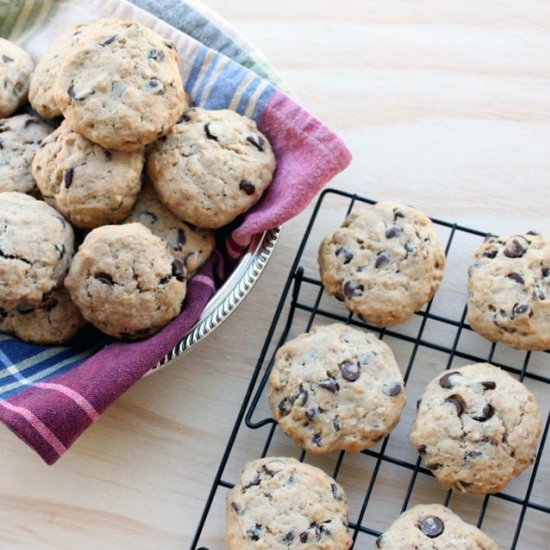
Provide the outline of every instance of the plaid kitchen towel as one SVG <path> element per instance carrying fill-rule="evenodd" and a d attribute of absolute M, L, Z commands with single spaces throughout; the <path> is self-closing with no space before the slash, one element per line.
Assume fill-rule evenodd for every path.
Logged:
<path fill-rule="evenodd" d="M 108 341 L 91 328 L 87 328 L 68 346 L 47 347 L 25 344 L 12 337 L 0 334 L 0 420 L 4 422 L 49 464 L 54 463 L 109 405 L 137 381 L 166 354 L 197 321 L 220 281 L 217 276 L 223 263 L 234 265 L 254 235 L 277 226 L 301 212 L 324 185 L 350 162 L 352 156 L 337 136 L 283 93 L 278 86 L 281 82 L 262 57 L 230 27 L 211 15 L 194 0 L 190 3 L 182 0 L 79 0 L 0 0 L 0 35 L 20 42 L 37 60 L 60 32 L 72 24 L 104 17 L 116 17 L 139 21 L 175 43 L 180 56 L 180 71 L 187 91 L 196 105 L 211 109 L 230 108 L 253 118 L 270 140 L 277 159 L 277 170 L 273 181 L 259 203 L 244 216 L 242 222 L 228 237 L 224 254 L 216 253 L 189 283 L 187 296 L 182 313 L 159 333 L 141 342 L 125 343 Z"/>

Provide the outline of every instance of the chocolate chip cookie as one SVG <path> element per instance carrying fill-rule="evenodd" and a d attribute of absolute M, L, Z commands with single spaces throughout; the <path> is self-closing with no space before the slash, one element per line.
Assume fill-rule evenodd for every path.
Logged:
<path fill-rule="evenodd" d="M 0 192 L 7 191 L 15 191 L 25 193 L 36 193 L 37 189 L 31 170 L 31 163 L 35 153 L 44 138 L 54 130 L 37 117 L 26 114 L 20 115 L 0 120 Z"/>
<path fill-rule="evenodd" d="M 174 257 L 182 262 L 186 270 L 188 278 L 192 277 L 210 256 L 215 248 L 215 239 L 214 234 L 211 230 L 199 228 L 181 221 L 168 210 L 159 200 L 150 182 L 146 182 L 139 194 L 138 199 L 132 211 L 126 221 L 130 223 L 138 222 L 143 224 L 155 235 L 167 242 Z"/>
<path fill-rule="evenodd" d="M 498 550 L 498 544 L 476 527 L 465 522 L 448 508 L 438 504 L 422 504 L 414 507 L 401 514 L 383 535 L 376 540 L 375 548 L 382 550 Z"/>
<path fill-rule="evenodd" d="M 254 205 L 271 182 L 276 163 L 271 147 L 266 137 L 259 132 L 254 121 L 229 110 L 209 111 L 198 108 L 193 108 L 184 113 L 179 122 L 166 136 L 154 144 L 148 157 L 147 171 L 161 200 L 176 216 L 199 227 L 218 228 L 229 223 Z"/>
<path fill-rule="evenodd" d="M 0 307 L 9 310 L 24 303 L 39 304 L 49 299 L 49 293 L 60 285 L 66 273 L 74 251 L 74 235 L 71 227 L 58 212 L 45 203 L 25 194 L 14 192 L 2 192 L 0 196 Z"/>
<path fill-rule="evenodd" d="M 45 302 L 39 305 L 22 304 L 8 311 L 0 306 L 0 332 L 11 334 L 26 342 L 36 344 L 61 344 L 67 341 L 75 335 L 85 322 L 78 309 L 64 289 L 60 289 L 51 292 Z"/>
<path fill-rule="evenodd" d="M 370 333 L 342 324 L 334 324 L 327 326 L 319 326 L 287 343 L 278 350 L 270 377 L 270 388 L 269 401 L 274 418 L 284 432 L 288 435 L 302 448 L 314 454 L 324 454 L 341 449 L 358 452 L 374 445 L 391 432 L 398 422 L 406 399 L 402 375 L 389 346 Z"/>
<path fill-rule="evenodd" d="M 404 322 L 433 297 L 442 279 L 445 262 L 444 251 L 438 240 L 430 220 L 421 211 L 393 202 L 380 202 L 375 205 L 352 212 L 340 227 L 326 236 L 321 243 L 318 258 L 322 282 L 327 293 L 343 300 L 348 309 L 359 314 L 364 320 L 379 326 L 385 327 Z"/>
<path fill-rule="evenodd" d="M 177 62 L 177 54 L 173 44 L 136 22 L 120 22 L 113 26 L 88 33 L 66 54 L 54 86 L 55 101 L 73 129 L 90 140 L 106 148 L 124 151 L 136 151 L 165 133 L 175 124 L 179 116 L 187 106 Z"/>
<path fill-rule="evenodd" d="M 32 107 L 42 116 L 46 118 L 53 118 L 61 115 L 61 111 L 58 106 L 54 96 L 53 87 L 58 76 L 60 67 L 66 54 L 80 42 L 86 35 L 95 31 L 110 28 L 123 22 L 117 19 L 102 19 L 90 23 L 78 24 L 65 31 L 49 48 L 43 57 L 39 60 L 31 77 L 28 97 Z"/>
<path fill-rule="evenodd" d="M 494 493 L 500 491 L 510 480 L 523 472 L 531 463 L 534 457 L 541 427 L 539 406 L 535 398 L 526 387 L 501 369 L 485 363 L 478 363 L 445 372 L 431 382 L 420 400 L 417 414 L 410 436 L 411 442 L 425 461 L 426 465 L 445 488 L 477 493 Z"/>
<path fill-rule="evenodd" d="M 29 79 L 34 67 L 33 61 L 29 53 L 24 50 L 14 43 L 0 37 L 0 119 L 9 116 L 15 112 L 19 106 L 23 104 L 27 98 L 29 86 Z"/>
<path fill-rule="evenodd" d="M 229 550 L 276 549 L 281 548 L 327 550 L 346 550 L 352 546 L 352 540 L 347 531 L 347 502 L 343 488 L 321 470 L 311 465 L 301 463 L 294 459 L 281 457 L 255 460 L 247 464 L 238 483 L 227 495 L 226 506 L 227 529 L 226 540 Z"/>
<path fill-rule="evenodd" d="M 72 261 L 65 285 L 72 299 L 80 309 L 83 317 L 103 332 L 116 338 L 131 339 L 143 338 L 159 330 L 179 313 L 186 293 L 185 270 L 181 262 L 173 258 L 167 244 L 139 223 L 103 226 L 90 231 Z"/>
<path fill-rule="evenodd" d="M 141 185 L 141 176 L 144 160 L 142 151 L 130 152 L 122 152 L 106 149 L 90 141 L 72 130 L 66 120 L 53 133 L 44 140 L 41 147 L 36 153 L 32 165 L 33 175 L 45 200 L 63 214 L 70 222 L 79 227 L 89 229 L 103 225 L 121 222 L 128 216 L 137 198 Z"/>
<path fill-rule="evenodd" d="M 525 234 L 499 238 L 494 236 L 488 236 L 475 255 L 474 262 L 469 271 L 468 322 L 475 331 L 485 338 L 493 342 L 502 342 L 516 349 L 531 350 L 550 350 L 550 239 L 534 232 Z"/>

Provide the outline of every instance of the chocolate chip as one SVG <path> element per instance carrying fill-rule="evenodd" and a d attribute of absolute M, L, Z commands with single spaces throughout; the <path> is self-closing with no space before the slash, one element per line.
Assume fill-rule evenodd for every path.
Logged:
<path fill-rule="evenodd" d="M 517 273 L 514 272 L 507 275 L 506 274 L 506 278 L 508 278 L 519 284 L 523 285 L 525 282 L 522 276 Z"/>
<path fill-rule="evenodd" d="M 8 314 L 7 311 L 3 308 L 0 307 L 0 317 L 5 318 L 9 315 Z"/>
<path fill-rule="evenodd" d="M 172 275 L 179 281 L 184 281 L 185 279 L 185 269 L 181 261 L 180 261 L 176 259 L 172 262 Z"/>
<path fill-rule="evenodd" d="M 63 177 L 65 188 L 69 189 L 72 184 L 74 175 L 74 168 L 70 168 L 64 172 L 64 179 Z"/>
<path fill-rule="evenodd" d="M 311 421 L 315 417 L 319 409 L 317 408 L 319 407 L 312 407 L 307 410 L 306 409 L 305 416 Z"/>
<path fill-rule="evenodd" d="M 449 403 L 455 406 L 456 410 L 458 416 L 461 416 L 463 412 L 466 405 L 464 400 L 460 395 L 456 394 L 453 395 L 445 399 L 444 403 Z"/>
<path fill-rule="evenodd" d="M 308 400 L 308 391 L 301 386 L 299 388 L 298 394 L 296 397 L 295 404 L 296 402 L 297 406 L 304 407 Z"/>
<path fill-rule="evenodd" d="M 454 371 L 453 371 L 445 373 L 439 380 L 439 383 L 442 388 L 447 388 L 445 389 L 453 388 L 454 386 L 452 379 L 453 376 L 461 376 L 461 373 Z"/>
<path fill-rule="evenodd" d="M 21 315 L 29 314 L 35 311 L 35 306 L 31 304 L 27 304 L 25 303 L 23 304 L 19 304 L 16 309 Z"/>
<path fill-rule="evenodd" d="M 338 392 L 340 388 L 339 385 L 334 378 L 330 378 L 319 382 L 318 385 L 322 388 L 327 390 L 333 393 Z"/>
<path fill-rule="evenodd" d="M 110 161 L 112 160 L 112 155 L 111 151 L 106 149 L 105 151 L 104 149 L 104 154 L 107 160 Z"/>
<path fill-rule="evenodd" d="M 335 483 L 331 483 L 331 489 L 333 497 L 333 498 L 338 499 L 338 489 L 336 484 Z"/>
<path fill-rule="evenodd" d="M 27 128 L 33 124 L 39 124 L 39 122 L 37 119 L 31 118 L 27 118 L 29 119 L 26 119 L 24 124 L 24 128 Z"/>
<path fill-rule="evenodd" d="M 542 277 L 545 278 L 550 276 L 550 268 L 546 267 L 545 267 L 543 268 L 542 269 Z"/>
<path fill-rule="evenodd" d="M 394 397 L 400 394 L 402 390 L 402 385 L 398 382 L 394 382 L 393 384 L 389 385 L 389 386 L 385 384 L 383 387 L 382 391 L 386 396 L 390 397 Z"/>
<path fill-rule="evenodd" d="M 318 447 L 322 447 L 322 438 L 320 433 L 316 433 L 312 438 L 312 442 Z"/>
<path fill-rule="evenodd" d="M 420 399 L 418 399 L 416 403 L 416 409 L 418 410 L 421 404 L 422 400 Z"/>
<path fill-rule="evenodd" d="M 541 236 L 541 233 L 533 230 L 528 230 L 526 234 L 528 235 L 535 236 Z"/>
<path fill-rule="evenodd" d="M 295 536 L 295 534 L 293 530 L 291 530 L 283 537 L 283 541 L 286 542 L 291 542 L 294 540 Z"/>
<path fill-rule="evenodd" d="M 481 383 L 485 391 L 486 390 L 494 390 L 496 387 L 496 383 L 493 381 L 483 381 Z"/>
<path fill-rule="evenodd" d="M 404 246 L 405 252 L 406 252 L 405 259 L 407 259 L 409 255 L 410 254 L 414 253 L 416 249 L 414 246 L 408 243 L 407 242 Z"/>
<path fill-rule="evenodd" d="M 339 417 L 337 415 L 333 420 L 333 427 L 336 433 L 340 431 Z"/>
<path fill-rule="evenodd" d="M 183 229 L 179 228 L 177 232 L 177 238 L 178 250 L 182 250 L 180 249 L 186 244 L 187 238 L 186 240 L 186 235 Z"/>
<path fill-rule="evenodd" d="M 422 456 L 426 454 L 427 448 L 427 446 L 423 444 L 422 444 L 418 446 L 417 449 L 418 454 Z"/>
<path fill-rule="evenodd" d="M 243 486 L 243 489 L 246 490 L 252 487 L 260 485 L 261 479 L 259 472 L 256 472 L 254 479 L 247 483 L 247 484 Z"/>
<path fill-rule="evenodd" d="M 215 140 L 213 141 L 218 141 L 218 137 L 211 133 L 210 126 L 211 123 L 206 123 L 203 128 L 204 128 L 204 131 L 208 139 Z"/>
<path fill-rule="evenodd" d="M 379 268 L 382 266 L 391 262 L 392 258 L 391 254 L 387 252 L 379 252 L 377 255 L 374 266 L 375 268 Z"/>
<path fill-rule="evenodd" d="M 292 401 L 287 398 L 281 400 L 278 405 L 278 409 L 281 415 L 282 416 L 286 416 L 290 413 L 293 403 L 293 401 Z"/>
<path fill-rule="evenodd" d="M 490 404 L 486 404 L 483 409 L 482 411 L 482 415 L 478 416 L 474 416 L 473 419 L 480 422 L 484 422 L 491 418 L 494 414 L 495 411 L 493 406 Z"/>
<path fill-rule="evenodd" d="M 176 48 L 173 42 L 167 40 L 163 43 L 170 49 L 171 49 L 175 50 Z"/>
<path fill-rule="evenodd" d="M 492 249 L 485 251 L 480 255 L 483 257 L 485 257 L 489 259 L 493 259 L 497 256 L 498 250 L 496 249 Z"/>
<path fill-rule="evenodd" d="M 254 146 L 258 151 L 263 152 L 264 150 L 264 146 L 265 142 L 263 138 L 262 137 L 258 135 L 259 136 L 249 136 L 245 139 Z"/>
<path fill-rule="evenodd" d="M 3 143 L 0 139 L 0 150 L 3 149 Z"/>
<path fill-rule="evenodd" d="M 239 189 L 245 192 L 246 195 L 253 195 L 255 192 L 255 188 L 254 184 L 253 184 L 247 180 L 242 180 L 239 185 Z"/>
<path fill-rule="evenodd" d="M 441 467 L 441 464 L 437 463 L 433 463 L 431 464 L 426 464 L 426 466 L 428 469 L 432 471 L 436 470 Z"/>
<path fill-rule="evenodd" d="M 519 258 L 523 256 L 528 248 L 517 238 L 512 238 L 506 245 L 504 251 L 504 255 L 510 258 Z"/>
<path fill-rule="evenodd" d="M 535 286 L 532 293 L 532 298 L 533 300 L 537 300 L 537 299 L 542 301 L 546 299 L 546 295 L 544 293 L 539 287 Z"/>
<path fill-rule="evenodd" d="M 15 60 L 14 59 L 4 54 L 2 54 L 2 60 L 5 64 L 10 63 L 11 63 Z"/>
<path fill-rule="evenodd" d="M 262 469 L 268 476 L 273 477 L 276 473 L 276 471 L 270 469 L 266 464 L 262 464 Z"/>
<path fill-rule="evenodd" d="M 531 310 L 528 304 L 521 304 L 517 303 L 513 306 L 512 311 L 512 318 L 513 318 L 518 315 L 522 315 L 527 313 Z"/>
<path fill-rule="evenodd" d="M 391 239 L 400 236 L 403 232 L 403 230 L 399 225 L 393 224 L 389 226 L 388 227 L 385 232 L 385 236 L 387 239 Z"/>
<path fill-rule="evenodd" d="M 117 36 L 117 34 L 114 34 L 102 42 L 99 43 L 99 45 L 103 47 L 113 43 Z"/>
<path fill-rule="evenodd" d="M 254 526 L 247 529 L 246 533 L 249 538 L 253 541 L 257 541 L 260 539 L 261 535 L 262 525 L 257 523 Z"/>
<path fill-rule="evenodd" d="M 346 297 L 353 298 L 362 296 L 364 289 L 364 285 L 360 284 L 355 280 L 352 279 L 345 282 L 343 286 L 343 291 Z"/>
<path fill-rule="evenodd" d="M 394 219 L 400 218 L 404 218 L 405 216 L 403 212 L 400 208 L 397 207 L 393 209 L 394 217 Z"/>
<path fill-rule="evenodd" d="M 360 376 L 360 367 L 357 363 L 353 363 L 348 361 L 346 361 L 340 364 L 340 368 L 342 376 L 346 381 L 352 382 L 356 381 Z"/>
<path fill-rule="evenodd" d="M 417 526 L 424 535 L 430 538 L 436 538 L 440 536 L 444 531 L 444 524 L 442 520 L 436 516 L 428 516 L 420 521 Z"/>
<path fill-rule="evenodd" d="M 308 540 L 308 535 L 307 531 L 305 531 L 300 534 L 300 542 L 305 544 Z"/>
<path fill-rule="evenodd" d="M 102 272 L 95 275 L 95 279 L 96 279 L 102 283 L 112 287 L 114 283 L 111 275 Z"/>
<path fill-rule="evenodd" d="M 161 82 L 157 79 L 153 78 L 153 79 L 148 80 L 145 85 L 146 89 L 150 90 L 151 92 L 152 90 L 155 95 L 160 95 L 164 94 L 164 87 Z"/>
<path fill-rule="evenodd" d="M 151 48 L 148 53 L 148 58 L 154 60 L 158 62 L 162 61 L 164 58 L 164 53 L 158 49 L 156 48 Z"/>
<path fill-rule="evenodd" d="M 237 502 L 233 501 L 232 500 L 231 505 L 233 509 L 236 513 L 240 513 L 240 512 L 242 509 L 240 505 Z"/>
<path fill-rule="evenodd" d="M 342 260 L 345 265 L 347 264 L 353 259 L 354 255 L 351 250 L 347 248 L 342 246 L 343 247 L 338 247 L 335 252 L 336 257 L 341 257 Z"/>

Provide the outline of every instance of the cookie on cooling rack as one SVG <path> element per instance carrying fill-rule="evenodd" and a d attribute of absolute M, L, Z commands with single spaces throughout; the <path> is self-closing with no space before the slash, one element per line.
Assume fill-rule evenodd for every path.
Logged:
<path fill-rule="evenodd" d="M 424 505 L 418 505 L 401 514 L 392 524 L 384 534 L 377 539 L 375 547 L 381 550 L 498 550 L 498 545 L 478 528 L 465 522 L 448 508 L 438 504 L 428 504 Z"/>
<path fill-rule="evenodd" d="M 509 481 L 523 472 L 533 461 L 541 428 L 540 410 L 536 399 L 524 385 L 499 368 L 485 363 L 478 363 L 451 370 L 437 376 L 429 385 L 420 399 L 416 418 L 410 434 L 411 442 L 425 461 L 426 465 L 445 488 L 477 493 L 494 493 L 500 491 Z"/>
<path fill-rule="evenodd" d="M 347 531 L 347 501 L 342 487 L 321 470 L 313 466 L 301 463 L 294 459 L 281 457 L 255 460 L 247 464 L 238 483 L 227 495 L 226 506 L 227 529 L 226 540 L 229 550 L 252 550 L 258 548 L 273 549 L 284 548 L 306 550 L 348 550 L 353 542 Z"/>
<path fill-rule="evenodd" d="M 105 333 L 118 338 L 129 339 L 143 338 L 158 331 L 179 313 L 186 292 L 185 271 L 182 263 L 172 257 L 167 244 L 139 223 L 120 225 L 109 225 L 94 229 L 86 237 L 73 260 L 64 283 L 72 299 L 76 303 L 85 319 Z"/>
<path fill-rule="evenodd" d="M 0 196 L 0 306 L 9 311 L 13 308 L 25 304 L 40 304 L 47 300 L 51 291 L 59 287 L 66 273 L 74 251 L 74 234 L 71 227 L 58 212 L 45 203 L 23 193 L 11 192 L 2 192 Z"/>
<path fill-rule="evenodd" d="M 9 116 L 15 112 L 19 106 L 23 104 L 27 97 L 29 86 L 29 79 L 34 67 L 34 64 L 29 53 L 22 49 L 18 45 L 3 38 L 0 38 L 0 118 Z"/>
<path fill-rule="evenodd" d="M 445 262 L 445 253 L 437 238 L 432 223 L 422 211 L 393 202 L 380 202 L 375 205 L 352 212 L 340 227 L 327 235 L 321 243 L 318 258 L 322 282 L 326 292 L 343 300 L 348 309 L 359 314 L 363 319 L 382 327 L 404 322 L 416 311 L 429 301 L 437 290 L 442 279 Z"/>
<path fill-rule="evenodd" d="M 23 193 L 36 193 L 36 185 L 31 170 L 32 160 L 41 143 L 54 129 L 37 117 L 26 114 L 24 114 L 0 120 L 0 191 L 15 191 Z"/>
<path fill-rule="evenodd" d="M 550 350 L 550 239 L 534 232 L 530 232 L 526 234 L 500 238 L 489 235 L 476 253 L 474 262 L 469 271 L 468 321 L 472 328 L 482 336 L 493 342 L 502 342 L 516 349 L 531 350 Z"/>
<path fill-rule="evenodd" d="M 149 153 L 147 164 L 147 172 L 162 202 L 178 217 L 199 227 L 215 229 L 227 224 L 249 209 L 259 200 L 266 188 L 270 185 L 275 167 L 275 158 L 267 138 L 258 130 L 254 121 L 231 110 L 208 110 L 193 108 L 184 113 L 178 124 L 163 138 L 156 142 Z"/>
<path fill-rule="evenodd" d="M 314 454 L 324 454 L 343 449 L 348 451 L 357 452 L 373 446 L 390 433 L 398 422 L 406 399 L 402 375 L 390 348 L 373 334 L 342 324 L 334 324 L 327 326 L 319 326 L 283 345 L 277 352 L 269 380 L 270 386 L 269 401 L 273 416 L 282 430 L 302 448 Z"/>
<path fill-rule="evenodd" d="M 66 120 L 42 142 L 42 147 L 36 152 L 32 165 L 33 175 L 45 200 L 57 209 L 75 226 L 86 229 L 122 222 L 129 214 L 137 198 L 141 185 L 141 175 L 144 161 L 143 152 L 121 152 L 105 149 L 73 131 Z"/>
<path fill-rule="evenodd" d="M 131 223 L 138 222 L 146 226 L 155 235 L 167 242 L 175 258 L 181 261 L 186 270 L 187 278 L 192 277 L 211 255 L 215 248 L 215 237 L 213 231 L 197 227 L 180 220 L 160 202 L 150 182 L 146 182 L 140 192 L 136 203 L 126 222 Z"/>
<path fill-rule="evenodd" d="M 54 96 L 57 105 L 72 128 L 91 141 L 109 149 L 124 151 L 136 151 L 166 133 L 176 122 L 181 113 L 188 107 L 177 63 L 178 59 L 174 45 L 151 30 L 136 22 L 125 22 L 121 21 L 87 34 L 64 56 L 54 87 Z"/>

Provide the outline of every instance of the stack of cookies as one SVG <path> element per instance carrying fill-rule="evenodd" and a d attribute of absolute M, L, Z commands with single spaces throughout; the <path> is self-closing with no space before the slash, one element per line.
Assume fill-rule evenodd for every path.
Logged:
<path fill-rule="evenodd" d="M 230 223 L 254 205 L 271 182 L 276 162 L 268 140 L 257 128 L 254 121 L 227 110 L 213 111 L 190 107 L 178 69 L 178 56 L 174 44 L 139 24 L 111 18 L 74 26 L 62 34 L 35 66 L 29 54 L 11 42 L 0 39 L 0 164 L 0 330 L 32 343 L 61 343 L 73 337 L 86 320 L 114 338 L 135 339 L 153 334 L 180 313 L 186 293 L 186 281 L 197 272 L 215 249 L 215 230 Z M 28 99 L 34 112 L 18 115 Z M 82 243 L 75 254 L 73 226 Z"/>

